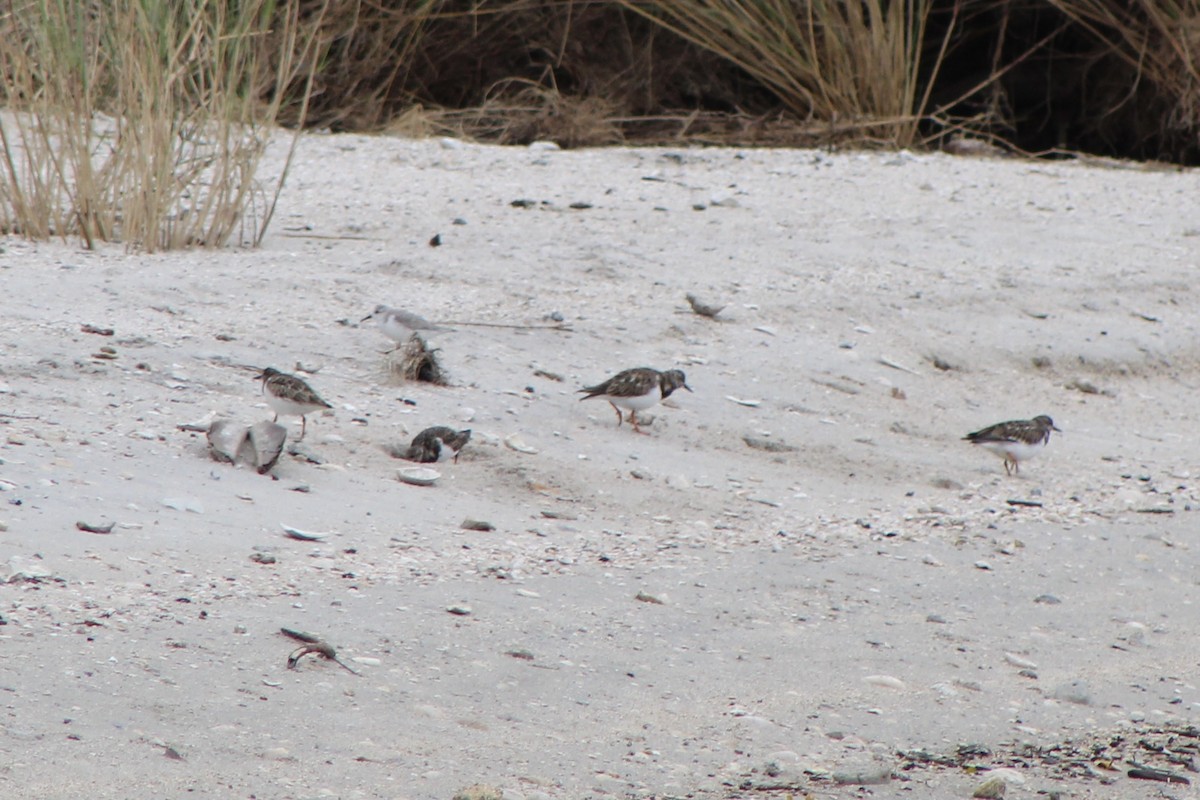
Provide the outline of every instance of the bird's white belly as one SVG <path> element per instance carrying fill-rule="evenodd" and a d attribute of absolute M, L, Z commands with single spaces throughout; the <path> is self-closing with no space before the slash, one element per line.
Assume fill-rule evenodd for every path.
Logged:
<path fill-rule="evenodd" d="M 267 401 L 270 407 L 279 415 L 304 416 L 319 407 L 312 404 L 299 403 L 293 400 L 287 398 L 283 398 L 267 394 Z"/>
<path fill-rule="evenodd" d="M 400 323 L 393 318 L 387 318 L 379 323 L 380 329 L 390 338 L 398 342 L 404 341 L 410 336 L 413 331 L 408 327 Z"/>
<path fill-rule="evenodd" d="M 1044 449 L 1045 443 L 1041 441 L 1032 444 L 1021 442 L 990 442 L 982 443 L 983 447 L 1001 457 L 1009 458 L 1018 462 L 1026 461 L 1034 457 Z"/>
<path fill-rule="evenodd" d="M 634 411 L 641 411 L 652 407 L 661 401 L 661 393 L 656 390 L 646 395 L 631 397 L 615 397 L 607 396 L 607 399 L 616 406 Z"/>

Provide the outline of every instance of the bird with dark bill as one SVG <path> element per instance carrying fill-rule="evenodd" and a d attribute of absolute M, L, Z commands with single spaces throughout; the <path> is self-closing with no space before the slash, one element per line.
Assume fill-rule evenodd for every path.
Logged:
<path fill-rule="evenodd" d="M 1020 462 L 1028 460 L 1039 454 L 1047 445 L 1052 431 L 1062 432 L 1048 415 L 1040 415 L 1028 420 L 1014 420 L 998 423 L 968 434 L 963 439 L 973 444 L 978 445 L 1003 458 L 1007 474 L 1019 474 Z"/>
<path fill-rule="evenodd" d="M 457 430 L 444 426 L 434 426 L 421 431 L 412 441 L 408 449 L 402 456 L 407 460 L 424 463 L 452 460 L 456 463 L 461 450 L 470 439 L 471 429 Z"/>
<path fill-rule="evenodd" d="M 600 397 L 608 401 L 617 413 L 619 428 L 623 419 L 621 408 L 629 410 L 629 421 L 633 426 L 635 432 L 645 434 L 639 427 L 637 412 L 652 407 L 668 397 L 679 388 L 692 392 L 686 381 L 684 372 L 677 369 L 661 371 L 646 367 L 626 369 L 600 384 L 578 390 L 586 395 L 582 400 Z"/>
<path fill-rule="evenodd" d="M 274 421 L 278 421 L 279 415 L 298 416 L 302 419 L 301 441 L 304 437 L 306 429 L 306 414 L 333 407 L 324 400 L 301 378 L 267 367 L 254 379 L 262 381 L 262 390 L 266 397 L 268 404 L 275 413 Z"/>
<path fill-rule="evenodd" d="M 449 330 L 414 313 L 380 304 L 376 307 L 372 313 L 363 318 L 362 322 L 373 321 L 384 334 L 397 343 L 397 347 L 404 343 L 413 333 L 425 331 L 445 331 Z"/>

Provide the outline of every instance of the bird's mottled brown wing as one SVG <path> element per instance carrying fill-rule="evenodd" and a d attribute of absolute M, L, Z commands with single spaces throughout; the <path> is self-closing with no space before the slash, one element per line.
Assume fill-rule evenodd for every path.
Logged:
<path fill-rule="evenodd" d="M 1018 442 L 1033 444 L 1045 438 L 1047 431 L 1037 422 L 1030 420 L 1013 420 L 996 424 L 968 434 L 964 439 L 977 443 Z"/>
<path fill-rule="evenodd" d="M 444 439 L 446 435 L 455 433 L 452 429 L 444 426 L 433 426 L 423 430 L 415 436 L 411 443 L 411 447 L 416 448 L 431 448 L 437 450 L 439 441 Z"/>
<path fill-rule="evenodd" d="M 304 381 L 296 376 L 284 373 L 276 373 L 265 379 L 264 384 L 268 391 L 277 397 L 283 398 L 299 404 L 331 408 L 330 404 L 325 401 Z"/>
<path fill-rule="evenodd" d="M 439 448 L 438 442 L 445 443 L 457 452 L 470 439 L 471 433 L 469 429 L 460 431 L 446 426 L 433 426 L 423 430 L 412 440 L 411 447 L 418 448 L 432 449 L 436 452 Z"/>
<path fill-rule="evenodd" d="M 1010 441 L 1017 441 L 1029 444 L 1033 444 L 1049 440 L 1050 428 L 1035 419 L 1026 421 L 1018 421 L 1011 423 L 1006 431 Z"/>
<path fill-rule="evenodd" d="M 587 396 L 582 399 L 599 396 L 622 397 L 638 397 L 646 394 L 659 385 L 659 371 L 644 367 L 624 370 L 601 384 L 581 389 Z"/>

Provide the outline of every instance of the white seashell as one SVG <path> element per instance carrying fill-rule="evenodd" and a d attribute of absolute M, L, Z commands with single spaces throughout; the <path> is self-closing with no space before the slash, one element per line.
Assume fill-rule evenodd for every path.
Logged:
<path fill-rule="evenodd" d="M 1014 666 L 1022 668 L 1034 669 L 1037 668 L 1037 663 L 1010 652 L 1005 652 L 1004 657 L 1005 661 Z"/>
<path fill-rule="evenodd" d="M 863 678 L 864 681 L 870 684 L 897 690 L 905 690 L 906 686 L 903 681 L 893 676 L 879 674 L 881 675 L 870 675 Z"/>
<path fill-rule="evenodd" d="M 329 533 L 316 533 L 308 532 L 295 528 L 284 523 L 280 523 L 282 529 L 288 537 L 303 541 L 319 541 L 330 535 Z"/>
<path fill-rule="evenodd" d="M 432 469 L 423 467 L 409 467 L 396 470 L 400 481 L 413 485 L 424 486 L 432 485 L 441 477 L 440 473 Z"/>
<path fill-rule="evenodd" d="M 725 398 L 740 405 L 751 407 L 756 407 L 761 406 L 762 400 L 743 399 L 727 395 Z"/>
<path fill-rule="evenodd" d="M 528 454 L 536 454 L 540 451 L 530 446 L 517 434 L 510 434 L 504 441 L 507 447 L 515 451 Z"/>

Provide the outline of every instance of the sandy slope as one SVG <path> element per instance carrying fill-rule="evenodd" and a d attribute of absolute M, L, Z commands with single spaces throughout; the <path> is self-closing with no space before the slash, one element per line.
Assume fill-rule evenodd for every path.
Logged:
<path fill-rule="evenodd" d="M 1024 742 L 1045 745 L 1197 721 L 1194 521 L 1200 175 L 1094 165 L 802 151 L 512 149 L 348 136 L 306 137 L 267 244 L 261 250 L 141 255 L 7 239 L 0 261 L 7 313 L 0 319 L 0 561 L 14 577 L 0 588 L 1 785 L 10 798 L 311 797 L 447 798 L 476 781 L 503 788 L 505 797 L 772 796 L 764 784 L 833 797 L 968 796 L 983 776 L 918 766 L 897 752 L 981 743 L 994 752 L 972 762 L 997 767 Z M 304 369 L 335 412 L 310 418 L 307 439 L 267 477 L 209 460 L 203 435 L 178 428 L 214 413 L 250 422 L 268 416 L 252 368 Z M 381 301 L 459 325 L 432 336 L 453 386 L 398 385 L 389 375 L 384 336 L 356 322 Z M 641 364 L 686 369 L 694 394 L 678 393 L 638 437 L 602 401 L 577 402 L 576 388 Z M 472 427 L 474 441 L 434 488 L 403 486 L 382 448 L 437 423 Z M 994 421 L 1049 412 L 1064 432 L 1016 478 L 959 436 Z M 1007 796 L 1145 797 L 1160 787 L 1098 769 L 1092 777 L 1027 758 Z M 289 672 L 283 625 L 324 635 L 361 677 L 310 655 Z M 729 305 L 714 323 L 687 310 L 686 292 Z M 320 544 L 284 539 L 279 523 L 333 534 Z M 864 788 L 827 779 L 845 771 L 894 777 Z M 570 331 L 469 326 L 470 321 L 544 327 L 557 312 Z M 117 523 L 109 536 L 78 531 L 76 521 Z M 466 517 L 493 522 L 494 532 L 463 531 Z M 538 453 L 518 453 L 502 443 L 514 433 Z M 83 323 L 115 329 L 112 338 L 81 332 Z"/>

